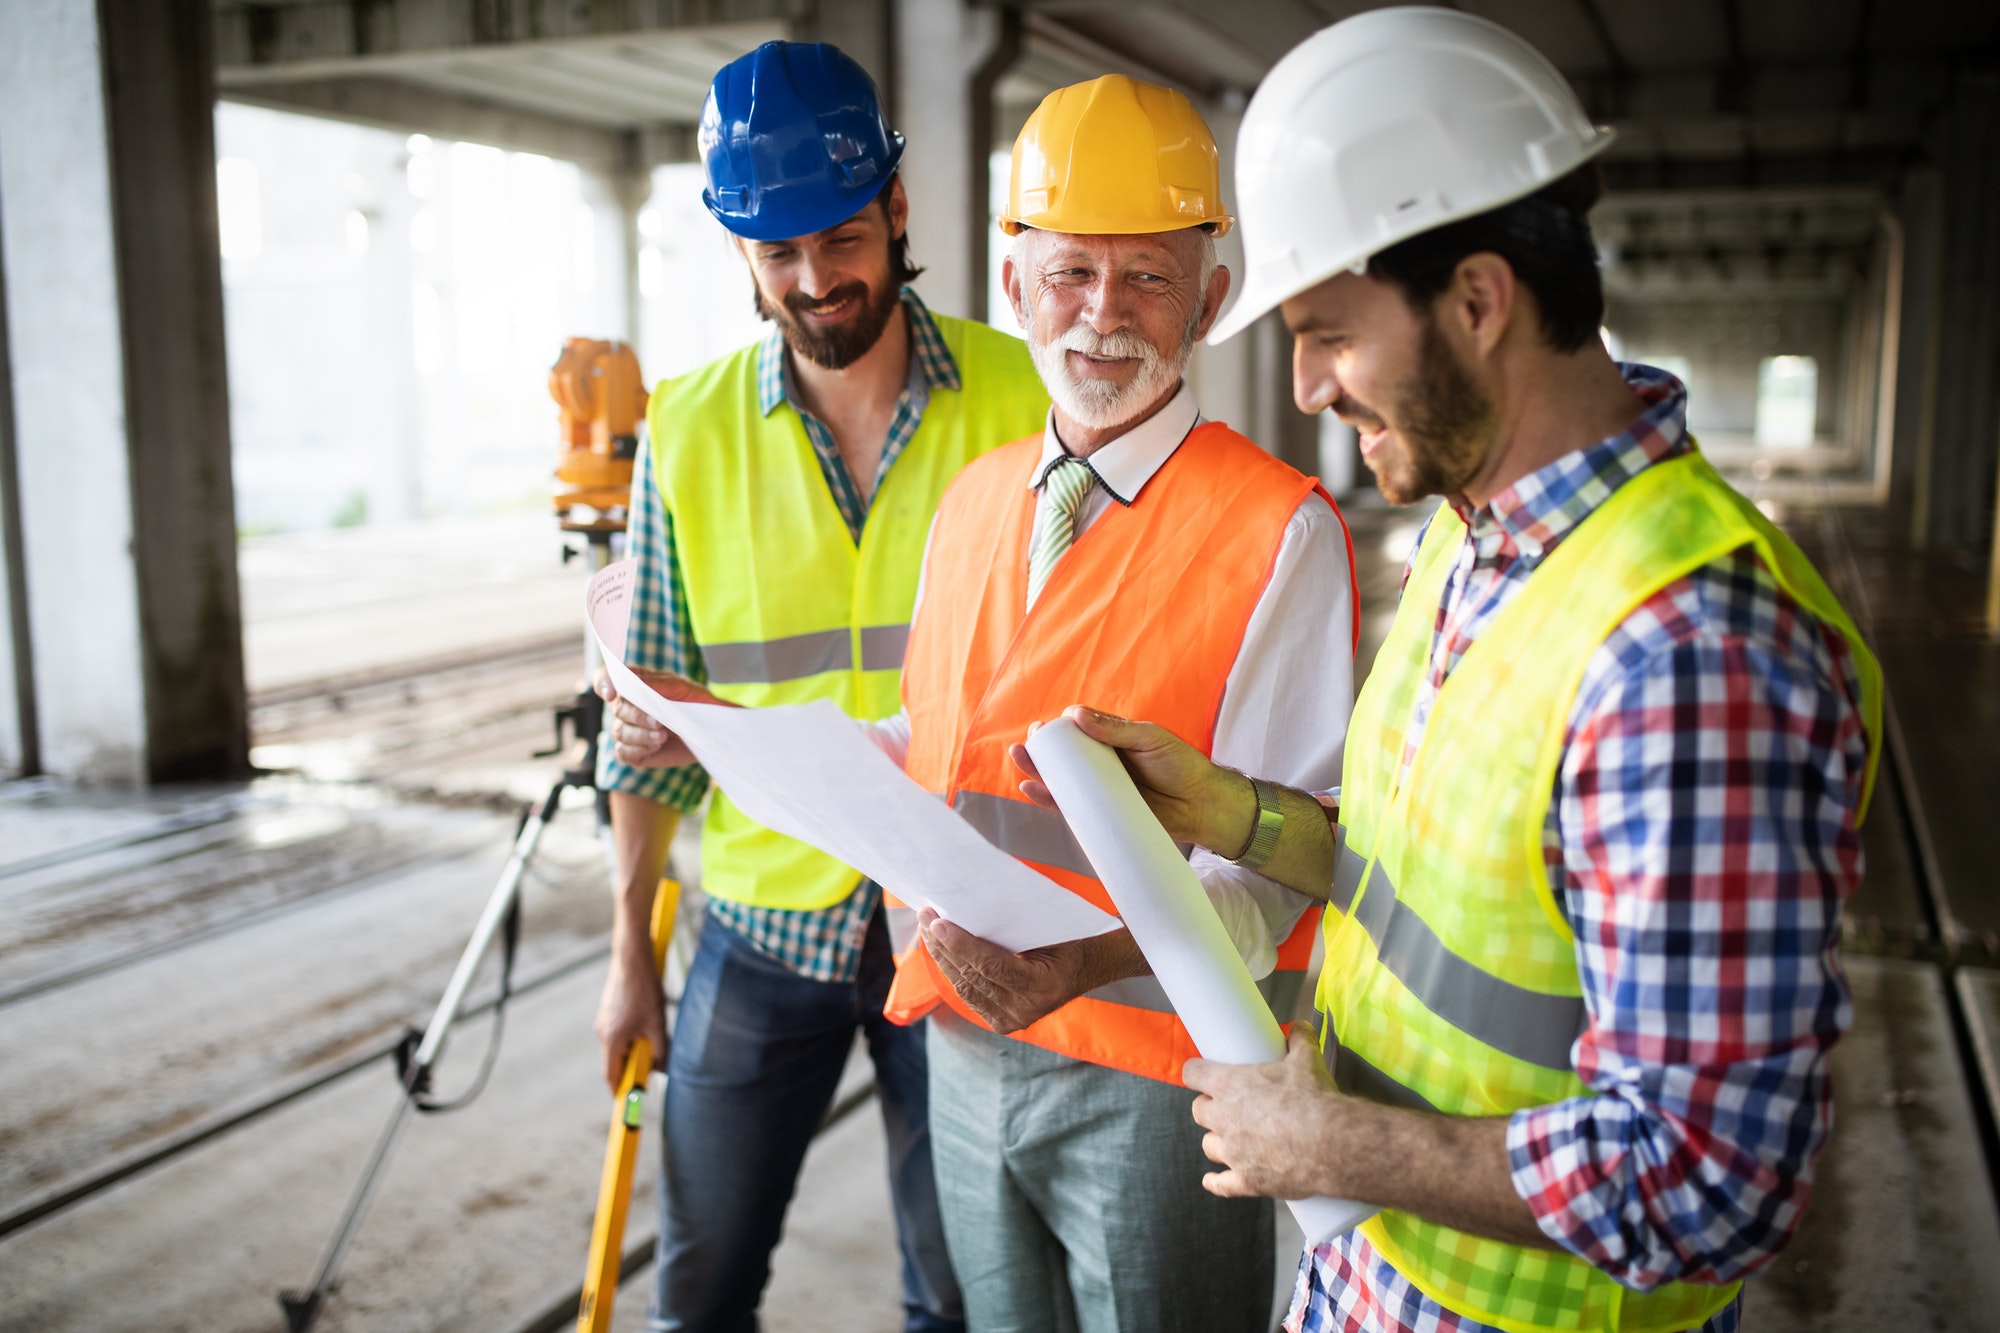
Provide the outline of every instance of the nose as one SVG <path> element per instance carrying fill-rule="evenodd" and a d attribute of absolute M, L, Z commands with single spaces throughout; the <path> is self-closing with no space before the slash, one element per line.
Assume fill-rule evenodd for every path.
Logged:
<path fill-rule="evenodd" d="M 1131 312 L 1128 300 L 1121 284 L 1100 277 L 1088 287 L 1080 319 L 1099 334 L 1108 334 L 1128 328 L 1131 324 Z"/>
<path fill-rule="evenodd" d="M 808 301 L 819 301 L 831 293 L 841 282 L 841 275 L 837 267 L 814 247 L 806 247 L 801 252 L 798 270 L 798 289 Z"/>
<path fill-rule="evenodd" d="M 1339 401 L 1342 393 L 1340 383 L 1334 371 L 1332 354 L 1314 350 L 1305 339 L 1294 339 L 1293 371 L 1295 404 L 1303 414 L 1315 415 Z"/>

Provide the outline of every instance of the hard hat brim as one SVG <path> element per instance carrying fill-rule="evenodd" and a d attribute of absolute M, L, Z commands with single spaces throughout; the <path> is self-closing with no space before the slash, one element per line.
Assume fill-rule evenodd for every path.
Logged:
<path fill-rule="evenodd" d="M 1063 226 L 1002 215 L 997 220 L 998 228 L 1009 237 L 1030 230 L 1041 230 L 1073 235 L 1138 235 L 1159 234 L 1207 227 L 1212 237 L 1219 238 L 1228 234 L 1234 224 L 1234 217 L 1224 214 L 1215 217 L 1191 221 L 1179 226 L 1140 225 L 1118 226 L 1103 225 L 1086 228 Z"/>
<path fill-rule="evenodd" d="M 1413 237 L 1499 208 L 1531 195 L 1601 155 L 1617 136 L 1614 128 L 1598 125 L 1595 138 L 1575 161 L 1528 187 L 1426 220 L 1422 226 L 1403 234 L 1392 233 L 1378 241 L 1323 260 L 1295 279 L 1261 278 L 1256 271 L 1248 274 L 1240 295 L 1219 318 L 1204 342 L 1213 347 L 1227 341 L 1282 303 L 1346 271 L 1364 272 L 1368 259 Z"/>
<path fill-rule="evenodd" d="M 874 202 L 894 177 L 905 148 L 905 137 L 898 131 L 892 136 L 890 152 L 877 180 L 841 202 L 838 208 L 827 208 L 824 215 L 812 214 L 801 217 L 795 214 L 769 220 L 727 213 L 718 207 L 706 186 L 700 194 L 703 204 L 718 222 L 734 235 L 750 241 L 772 242 L 796 239 L 823 231 L 849 220 Z"/>

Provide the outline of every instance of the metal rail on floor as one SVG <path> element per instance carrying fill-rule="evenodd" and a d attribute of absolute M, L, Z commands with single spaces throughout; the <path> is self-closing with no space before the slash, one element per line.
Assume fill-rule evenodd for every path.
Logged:
<path fill-rule="evenodd" d="M 144 828 L 91 840 L 0 866 L 0 880 L 48 869 L 68 863 L 223 824 L 237 814 L 238 794 L 232 794 L 162 818 Z"/>
<path fill-rule="evenodd" d="M 309 907 L 318 906 L 379 887 L 388 878 L 457 858 L 463 851 L 438 850 L 427 853 L 356 879 L 208 924 L 66 969 L 36 977 L 0 994 L 0 1009 L 123 969 L 251 926 L 255 926 Z"/>
<path fill-rule="evenodd" d="M 2000 1070 L 1996 1070 L 1993 1034 L 1986 1032 L 1968 993 L 1968 977 L 1961 973 L 1961 954 L 1968 937 L 1953 911 L 1920 787 L 1917 782 L 1892 692 L 1883 682 L 1883 748 L 1877 780 L 1892 782 L 1900 799 L 1901 830 L 1917 883 L 1920 908 L 1941 949 L 1929 963 L 1940 970 L 1945 1006 L 1993 1196 L 2000 1205 Z M 1820 505 L 1822 537 L 1840 565 L 1831 573 L 1864 634 L 1874 636 L 1874 618 L 1870 598 L 1838 507 L 1828 501 Z"/>
<path fill-rule="evenodd" d="M 402 1039 L 401 1032 L 356 1056 L 290 1084 L 252 1104 L 198 1125 L 144 1152 L 0 1216 L 0 1238 L 84 1202 L 127 1179 L 167 1163 L 220 1136 L 264 1118 L 288 1104 L 381 1061 L 391 1060 Z M 609 945 L 594 946 L 513 985 L 513 998 L 517 1000 L 609 958 Z M 473 1017 L 492 1011 L 494 998 L 466 1008 L 461 1017 Z"/>
<path fill-rule="evenodd" d="M 368 669 L 332 677 L 303 681 L 258 691 L 248 701 L 252 711 L 326 699 L 330 701 L 343 700 L 353 695 L 406 690 L 411 683 L 429 677 L 449 675 L 475 670 L 490 671 L 497 665 L 559 659 L 575 660 L 578 636 L 569 630 L 561 634 Z"/>

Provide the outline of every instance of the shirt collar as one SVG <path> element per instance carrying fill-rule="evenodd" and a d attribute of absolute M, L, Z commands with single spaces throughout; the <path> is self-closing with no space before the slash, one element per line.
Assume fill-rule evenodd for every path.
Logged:
<path fill-rule="evenodd" d="M 1192 389 L 1183 381 L 1174 397 L 1165 406 L 1144 421 L 1082 459 L 1110 495 L 1122 505 L 1130 506 L 1144 487 L 1202 419 Z M 1055 463 L 1069 456 L 1058 435 L 1052 408 L 1045 427 L 1041 457 L 1031 477 L 1030 490 L 1039 490 Z"/>
<path fill-rule="evenodd" d="M 905 285 L 899 293 L 900 304 L 907 313 L 911 338 L 911 362 L 909 390 L 913 399 L 927 399 L 929 392 L 939 389 L 958 391 L 961 387 L 960 371 L 931 313 L 913 290 Z M 791 363 L 781 329 L 774 321 L 766 332 L 759 351 L 758 364 L 759 409 L 762 415 L 769 416 L 780 404 L 794 402 L 796 388 Z"/>
<path fill-rule="evenodd" d="M 1488 557 L 1509 546 L 1532 558 L 1539 558 L 1599 507 L 1617 488 L 1651 465 L 1689 451 L 1694 446 L 1686 431 L 1686 390 L 1679 380 L 1665 371 L 1634 363 L 1619 363 L 1620 375 L 1647 406 L 1625 431 L 1566 454 L 1520 479 L 1476 510 L 1457 497 L 1451 502 L 1472 533 L 1476 556 Z"/>

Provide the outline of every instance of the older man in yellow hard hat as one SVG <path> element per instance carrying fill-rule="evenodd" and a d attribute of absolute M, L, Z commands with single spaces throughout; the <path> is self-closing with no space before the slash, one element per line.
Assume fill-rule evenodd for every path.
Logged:
<path fill-rule="evenodd" d="M 1102 907 L 1111 905 L 1060 815 L 1025 800 L 1010 754 L 1034 723 L 1081 699 L 1157 719 L 1214 760 L 1316 789 L 1334 784 L 1350 704 L 1355 597 L 1346 527 L 1319 486 L 1221 423 L 1205 420 L 1181 373 L 1230 286 L 1213 241 L 1226 228 L 1213 137 L 1186 97 L 1169 90 L 1110 75 L 1050 94 L 1016 141 L 1004 229 L 1015 238 L 1002 277 L 1053 403 L 1045 430 L 971 463 L 946 493 L 933 527 L 903 680 L 904 714 L 882 737 L 909 771 L 1003 848 Z M 928 914 L 917 945 L 903 953 L 886 1012 L 899 1022 L 931 1014 L 932 1135 L 946 1232 L 973 1331 L 1264 1330 L 1270 1317 L 1273 1227 L 1268 1201 L 1218 1199 L 1202 1189 L 1203 1156 L 1180 1071 L 1194 1047 L 1126 931 L 1017 956 Z M 1318 913 L 1258 872 L 1269 837 L 1194 860 L 1206 888 L 1281 1021 L 1296 1009 Z"/>

